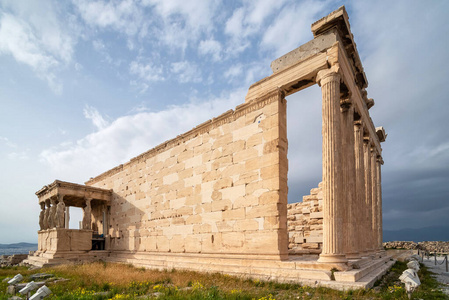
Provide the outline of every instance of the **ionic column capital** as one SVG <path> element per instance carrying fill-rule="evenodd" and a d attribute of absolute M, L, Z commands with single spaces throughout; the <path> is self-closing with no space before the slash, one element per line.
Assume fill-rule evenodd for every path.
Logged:
<path fill-rule="evenodd" d="M 378 155 L 377 158 L 377 163 L 379 163 L 381 165 L 385 164 L 384 163 L 382 156 Z"/>
<path fill-rule="evenodd" d="M 351 97 L 347 97 L 345 98 L 341 98 L 340 101 L 340 106 L 343 111 L 345 111 L 349 110 L 352 106 L 353 103 L 352 102 L 350 98 Z"/>
<path fill-rule="evenodd" d="M 322 86 L 329 82 L 340 82 L 341 79 L 340 70 L 339 64 L 334 64 L 331 68 L 319 71 L 317 74 L 316 78 L 316 82 L 317 82 L 319 86 Z"/>

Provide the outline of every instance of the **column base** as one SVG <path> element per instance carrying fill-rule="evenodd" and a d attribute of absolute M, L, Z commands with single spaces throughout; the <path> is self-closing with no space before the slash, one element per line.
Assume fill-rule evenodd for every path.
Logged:
<path fill-rule="evenodd" d="M 344 254 L 320 254 L 318 261 L 320 263 L 344 263 L 348 262 L 348 260 Z"/>
<path fill-rule="evenodd" d="M 360 259 L 361 257 L 360 253 L 354 252 L 356 253 L 346 253 L 346 258 L 349 259 Z"/>

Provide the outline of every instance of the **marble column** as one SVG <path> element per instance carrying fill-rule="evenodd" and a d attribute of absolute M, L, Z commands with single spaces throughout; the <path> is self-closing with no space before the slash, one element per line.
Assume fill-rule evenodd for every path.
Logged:
<path fill-rule="evenodd" d="M 377 158 L 376 164 L 377 170 L 377 190 L 378 212 L 378 248 L 381 253 L 384 252 L 383 245 L 383 231 L 382 204 L 382 197 L 381 176 L 381 166 L 383 163 L 382 157 L 379 155 Z"/>
<path fill-rule="evenodd" d="M 365 243 L 368 254 L 374 254 L 373 243 L 372 220 L 372 189 L 371 184 L 372 186 L 371 159 L 371 145 L 369 137 L 364 137 L 364 142 L 363 147 L 364 151 L 365 183 L 365 200 L 367 213 L 367 217 L 365 226 L 366 230 L 365 235 Z"/>
<path fill-rule="evenodd" d="M 373 234 L 372 243 L 372 249 L 378 252 L 378 225 L 379 227 L 378 218 L 378 208 L 377 185 L 377 152 L 373 146 L 371 149 L 371 176 L 372 204 L 372 230 Z"/>
<path fill-rule="evenodd" d="M 70 207 L 68 206 L 66 206 L 65 211 L 65 226 L 63 226 L 67 229 L 71 228 L 70 227 Z"/>
<path fill-rule="evenodd" d="M 363 138 L 364 134 L 363 127 L 361 120 L 354 121 L 354 140 L 355 156 L 356 188 L 356 196 L 355 196 L 357 203 L 356 205 L 357 209 L 357 223 L 358 233 L 357 237 L 358 241 L 360 255 L 364 257 L 367 253 L 367 246 L 365 242 L 366 236 L 365 234 L 367 230 L 368 218 L 367 214 L 368 212 L 366 204 L 365 189 L 365 178 L 364 155 L 364 151 Z"/>
<path fill-rule="evenodd" d="M 346 199 L 343 223 L 344 237 L 344 250 L 345 254 L 348 259 L 355 259 L 360 258 L 359 251 L 358 238 L 357 236 L 358 230 L 356 218 L 357 200 L 355 196 L 355 167 L 354 136 L 354 108 L 349 98 L 341 101 L 342 133 L 342 160 L 343 182 L 343 187 L 344 199 Z"/>
<path fill-rule="evenodd" d="M 340 75 L 338 72 L 338 64 L 329 69 L 318 72 L 317 77 L 317 81 L 322 90 L 322 136 L 323 140 L 322 144 L 323 190 L 323 248 L 318 261 L 324 263 L 338 263 L 347 262 L 343 249 L 343 220 L 342 216 L 344 209 L 344 200 L 342 196 L 341 167 L 341 149 L 340 82 Z"/>

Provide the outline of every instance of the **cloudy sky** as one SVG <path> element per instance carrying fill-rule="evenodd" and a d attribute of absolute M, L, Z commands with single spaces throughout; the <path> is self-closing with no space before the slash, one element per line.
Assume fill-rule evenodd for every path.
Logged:
<path fill-rule="evenodd" d="M 384 228 L 389 230 L 444 225 L 449 227 L 449 97 L 446 90 L 449 76 L 448 49 L 449 44 L 448 1 L 306 1 L 284 0 L 237 1 L 161 0 L 90 1 L 86 0 L 58 1 L 1 0 L 0 5 L 0 180 L 0 243 L 37 242 L 39 208 L 35 192 L 56 179 L 81 183 L 243 102 L 249 85 L 271 74 L 270 65 L 272 60 L 312 39 L 310 24 L 344 4 L 349 14 L 351 26 L 369 83 L 368 94 L 377 104 L 369 111 L 376 126 L 384 126 L 389 136 L 383 146 L 383 172 Z M 315 86 L 288 97 L 289 175 L 289 202 L 296 202 L 321 180 L 321 97 L 319 88 Z"/>

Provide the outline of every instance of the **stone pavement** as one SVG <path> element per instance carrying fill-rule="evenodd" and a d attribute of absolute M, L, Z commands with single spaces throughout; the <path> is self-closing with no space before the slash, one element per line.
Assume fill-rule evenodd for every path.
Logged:
<path fill-rule="evenodd" d="M 431 271 L 436 274 L 435 277 L 442 285 L 443 290 L 448 296 L 449 294 L 449 274 L 446 270 L 446 264 L 442 262 L 444 261 L 444 256 L 437 257 L 437 265 L 435 265 L 435 258 L 431 256 L 430 259 L 424 258 L 423 262 L 422 263 Z"/>

